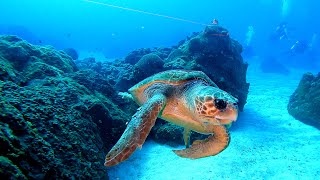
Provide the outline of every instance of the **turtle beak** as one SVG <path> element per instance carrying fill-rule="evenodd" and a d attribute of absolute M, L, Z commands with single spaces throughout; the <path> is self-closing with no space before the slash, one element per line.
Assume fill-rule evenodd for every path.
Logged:
<path fill-rule="evenodd" d="M 216 116 L 216 119 L 220 121 L 222 125 L 223 124 L 229 124 L 237 120 L 238 116 L 238 107 L 237 103 L 233 103 L 235 104 L 228 104 L 228 105 L 225 111 L 220 116 Z"/>
<path fill-rule="evenodd" d="M 226 117 L 232 121 L 236 121 L 238 117 L 238 103 L 233 103 L 235 104 L 229 104 L 228 106 L 229 112 L 229 116 Z"/>

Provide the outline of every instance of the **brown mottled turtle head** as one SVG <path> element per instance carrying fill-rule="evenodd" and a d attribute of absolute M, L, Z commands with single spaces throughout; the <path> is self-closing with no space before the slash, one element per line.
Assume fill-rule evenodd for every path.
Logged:
<path fill-rule="evenodd" d="M 192 90 L 195 92 L 193 102 L 194 100 L 194 106 L 195 114 L 198 120 L 206 124 L 206 123 L 218 125 L 228 125 L 237 120 L 238 112 L 238 105 L 237 107 L 238 100 L 226 92 L 220 89 L 210 86 L 204 87 L 206 88 L 200 87 L 198 89 Z"/>

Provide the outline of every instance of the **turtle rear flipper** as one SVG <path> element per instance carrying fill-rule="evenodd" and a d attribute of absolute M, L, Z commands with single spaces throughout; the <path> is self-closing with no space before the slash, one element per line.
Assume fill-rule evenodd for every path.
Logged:
<path fill-rule="evenodd" d="M 129 158 L 131 154 L 135 151 L 137 147 L 141 148 L 147 137 L 151 129 L 154 125 L 157 118 L 159 114 L 162 110 L 164 108 L 166 99 L 164 95 L 160 94 L 155 95 L 139 108 L 130 121 L 127 126 L 126 129 L 118 141 L 109 152 L 106 157 L 104 166 L 113 166 Z"/>
<path fill-rule="evenodd" d="M 174 150 L 174 151 L 178 156 L 188 158 L 195 159 L 209 156 L 213 156 L 219 153 L 224 150 L 228 146 L 230 139 L 229 134 L 227 130 L 224 126 L 219 126 L 215 125 L 210 127 L 210 131 L 214 133 L 214 135 L 208 137 L 207 139 L 203 140 L 198 140 L 193 143 L 191 147 L 186 149 L 180 150 Z"/>

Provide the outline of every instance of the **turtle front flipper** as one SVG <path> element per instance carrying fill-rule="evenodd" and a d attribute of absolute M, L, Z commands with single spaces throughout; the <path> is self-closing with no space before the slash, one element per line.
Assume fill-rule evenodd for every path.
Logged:
<path fill-rule="evenodd" d="M 186 149 L 180 150 L 174 150 L 174 151 L 178 156 L 188 158 L 195 159 L 209 156 L 213 156 L 219 153 L 224 150 L 228 146 L 230 139 L 229 134 L 225 126 L 221 126 L 213 125 L 214 126 L 210 126 L 210 131 L 214 133 L 214 134 L 208 137 L 207 139 L 203 140 L 198 140 L 193 143 L 191 147 Z"/>
<path fill-rule="evenodd" d="M 131 154 L 135 151 L 137 147 L 141 148 L 147 137 L 151 129 L 154 125 L 157 118 L 159 114 L 162 110 L 164 108 L 166 99 L 164 95 L 160 94 L 155 95 L 139 108 L 137 112 L 133 116 L 131 120 L 128 124 L 124 132 L 118 141 L 109 152 L 106 157 L 104 166 L 113 166 L 129 158 Z"/>
<path fill-rule="evenodd" d="M 183 137 L 186 148 L 189 148 L 190 142 L 190 136 L 191 130 L 188 128 L 184 128 Z"/>

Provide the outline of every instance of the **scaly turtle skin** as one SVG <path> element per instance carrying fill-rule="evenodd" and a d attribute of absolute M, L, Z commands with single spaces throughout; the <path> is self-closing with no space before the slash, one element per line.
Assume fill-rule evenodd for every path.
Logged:
<path fill-rule="evenodd" d="M 216 155 L 225 149 L 228 145 L 230 140 L 226 126 L 237 120 L 238 112 L 237 104 L 238 100 L 224 91 L 218 88 L 216 84 L 210 80 L 210 78 L 200 71 L 168 70 L 154 75 L 142 81 L 128 90 L 132 97 L 140 107 L 133 116 L 122 136 L 106 156 L 105 166 L 113 166 L 129 158 L 132 153 L 137 149 L 137 147 L 141 148 L 155 122 L 158 117 L 175 124 L 184 127 L 184 141 L 187 148 L 182 150 L 173 150 L 176 154 L 182 157 L 194 159 L 204 157 Z M 196 140 L 189 148 L 189 137 L 191 130 L 204 134 L 212 134 L 206 140 Z"/>

